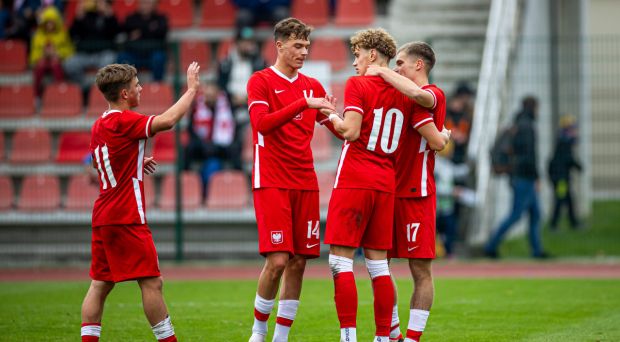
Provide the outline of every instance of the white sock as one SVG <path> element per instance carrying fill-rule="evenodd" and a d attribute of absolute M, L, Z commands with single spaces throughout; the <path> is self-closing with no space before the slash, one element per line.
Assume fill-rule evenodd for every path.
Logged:
<path fill-rule="evenodd" d="M 341 337 L 340 341 L 343 342 L 357 342 L 356 329 L 357 328 L 352 327 L 350 328 L 341 328 Z"/>
<path fill-rule="evenodd" d="M 408 326 L 408 330 L 418 331 L 419 332 L 423 332 L 425 328 L 430 312 L 425 310 L 411 309 L 410 312 L 410 316 Z"/>
<path fill-rule="evenodd" d="M 261 297 L 257 292 L 255 299 L 255 304 L 254 306 L 255 310 L 264 315 L 268 316 L 271 312 L 275 303 L 275 299 L 268 300 Z M 267 320 L 260 320 L 256 318 L 256 313 L 255 311 L 254 322 L 252 329 L 252 332 L 264 335 L 267 335 Z"/>
<path fill-rule="evenodd" d="M 299 300 L 280 300 L 279 302 L 276 322 L 276 326 L 273 338 L 273 342 L 284 342 L 288 341 L 288 335 L 293 322 L 296 316 L 299 304 Z"/>
<path fill-rule="evenodd" d="M 396 338 L 400 336 L 401 334 L 399 323 L 400 323 L 399 319 L 398 310 L 398 306 L 396 303 L 393 307 L 392 317 L 391 326 L 393 328 L 390 333 L 390 338 Z"/>
<path fill-rule="evenodd" d="M 175 335 L 173 325 L 172 327 L 171 321 L 169 316 L 168 315 L 165 319 L 153 326 L 152 325 L 152 330 L 157 340 L 159 340 L 167 338 L 171 336 Z"/>
<path fill-rule="evenodd" d="M 101 325 L 86 325 L 81 327 L 81 336 L 93 336 L 100 337 L 101 331 Z"/>

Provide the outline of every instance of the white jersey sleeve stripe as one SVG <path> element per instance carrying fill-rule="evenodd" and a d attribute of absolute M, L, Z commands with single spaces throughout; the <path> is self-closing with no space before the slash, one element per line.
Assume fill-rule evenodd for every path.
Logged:
<path fill-rule="evenodd" d="M 151 128 L 152 120 L 153 120 L 155 116 L 150 116 L 148 120 L 145 129 L 146 133 L 145 137 L 146 136 L 147 138 L 150 137 L 152 136 L 148 133 L 151 133 Z"/>
<path fill-rule="evenodd" d="M 421 196 L 425 198 L 428 194 L 427 184 L 428 172 L 427 168 L 428 168 L 427 164 L 428 156 L 429 151 L 427 149 L 424 153 L 423 164 L 422 163 L 421 184 Z"/>
<path fill-rule="evenodd" d="M 132 178 L 133 182 L 134 193 L 136 200 L 137 207 L 138 211 L 141 221 L 142 224 L 145 224 L 145 219 L 144 208 L 142 202 L 142 197 L 140 189 L 140 182 L 141 181 L 136 178 Z"/>
<path fill-rule="evenodd" d="M 350 110 L 358 112 L 363 115 L 364 113 L 363 109 L 359 107 L 353 106 L 348 106 L 344 108 L 343 112 L 345 112 Z"/>
<path fill-rule="evenodd" d="M 432 118 L 429 118 L 425 119 L 421 121 L 416 124 L 415 124 L 413 128 L 416 129 L 419 127 L 420 127 L 425 124 L 428 123 L 428 122 L 433 120 Z"/>
<path fill-rule="evenodd" d="M 428 92 L 433 96 L 433 105 L 429 108 L 431 109 L 435 109 L 435 108 L 437 104 L 437 99 L 435 93 L 429 89 L 424 89 Z"/>
<path fill-rule="evenodd" d="M 263 104 L 267 106 L 268 108 L 269 106 L 268 102 L 264 101 L 254 101 L 250 103 L 248 107 L 248 111 L 250 110 L 253 105 L 258 104 Z"/>
<path fill-rule="evenodd" d="M 254 188 L 260 188 L 260 167 L 259 148 L 259 144 L 255 144 L 255 150 L 254 171 Z"/>

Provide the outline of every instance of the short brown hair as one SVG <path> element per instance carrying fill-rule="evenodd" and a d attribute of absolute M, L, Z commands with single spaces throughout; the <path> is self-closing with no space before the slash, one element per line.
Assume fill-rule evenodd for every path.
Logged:
<path fill-rule="evenodd" d="M 350 39 L 351 49 L 354 53 L 356 48 L 372 49 L 376 50 L 389 59 L 392 59 L 396 54 L 396 41 L 388 32 L 381 28 L 375 29 L 368 29 L 356 32 Z"/>
<path fill-rule="evenodd" d="M 306 24 L 298 19 L 290 17 L 282 20 L 277 23 L 274 28 L 274 38 L 277 42 L 278 40 L 285 41 L 289 39 L 297 39 L 308 40 L 308 38 L 313 29 L 313 27 Z"/>
<path fill-rule="evenodd" d="M 121 90 L 129 87 L 132 81 L 137 75 L 137 71 L 134 66 L 126 64 L 110 64 L 98 70 L 96 77 L 96 83 L 98 88 L 108 102 L 118 102 Z"/>
<path fill-rule="evenodd" d="M 434 51 L 429 44 L 419 41 L 414 42 L 410 42 L 405 44 L 399 48 L 398 53 L 404 52 L 408 56 L 415 56 L 423 60 L 425 64 L 427 74 L 431 71 L 435 64 L 436 60 Z"/>

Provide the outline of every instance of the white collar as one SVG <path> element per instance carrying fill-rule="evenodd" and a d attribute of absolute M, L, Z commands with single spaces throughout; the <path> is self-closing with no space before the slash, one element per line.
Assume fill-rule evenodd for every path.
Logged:
<path fill-rule="evenodd" d="M 299 73 L 297 72 L 295 76 L 291 78 L 288 77 L 277 69 L 276 67 L 272 65 L 270 68 L 272 71 L 282 78 L 292 83 L 297 80 Z"/>
<path fill-rule="evenodd" d="M 103 113 L 102 117 L 105 117 L 109 115 L 109 114 L 116 113 L 121 113 L 121 111 L 119 110 L 108 110 Z"/>

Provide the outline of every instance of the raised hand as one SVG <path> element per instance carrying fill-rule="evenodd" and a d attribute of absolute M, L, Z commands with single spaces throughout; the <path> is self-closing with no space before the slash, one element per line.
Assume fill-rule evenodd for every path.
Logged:
<path fill-rule="evenodd" d="M 187 70 L 187 85 L 188 89 L 193 89 L 198 92 L 200 85 L 200 76 L 199 78 L 200 67 L 197 62 L 192 62 L 189 66 Z"/>
<path fill-rule="evenodd" d="M 369 65 L 366 71 L 365 76 L 379 76 L 380 74 L 380 72 L 383 67 L 375 65 Z"/>
<path fill-rule="evenodd" d="M 326 94 L 325 99 L 335 107 L 337 103 L 337 99 L 334 96 Z M 331 110 L 326 108 L 324 108 L 319 110 L 323 115 L 328 116 L 333 113 L 335 112 Z"/>
<path fill-rule="evenodd" d="M 324 98 L 307 98 L 306 100 L 309 108 L 317 109 L 321 110 L 323 109 L 327 109 L 334 113 L 335 109 L 335 105 L 331 103 L 328 99 Z"/>
<path fill-rule="evenodd" d="M 145 174 L 149 175 L 154 173 L 156 169 L 157 162 L 154 159 L 154 157 L 144 157 L 143 163 L 144 169 Z"/>

